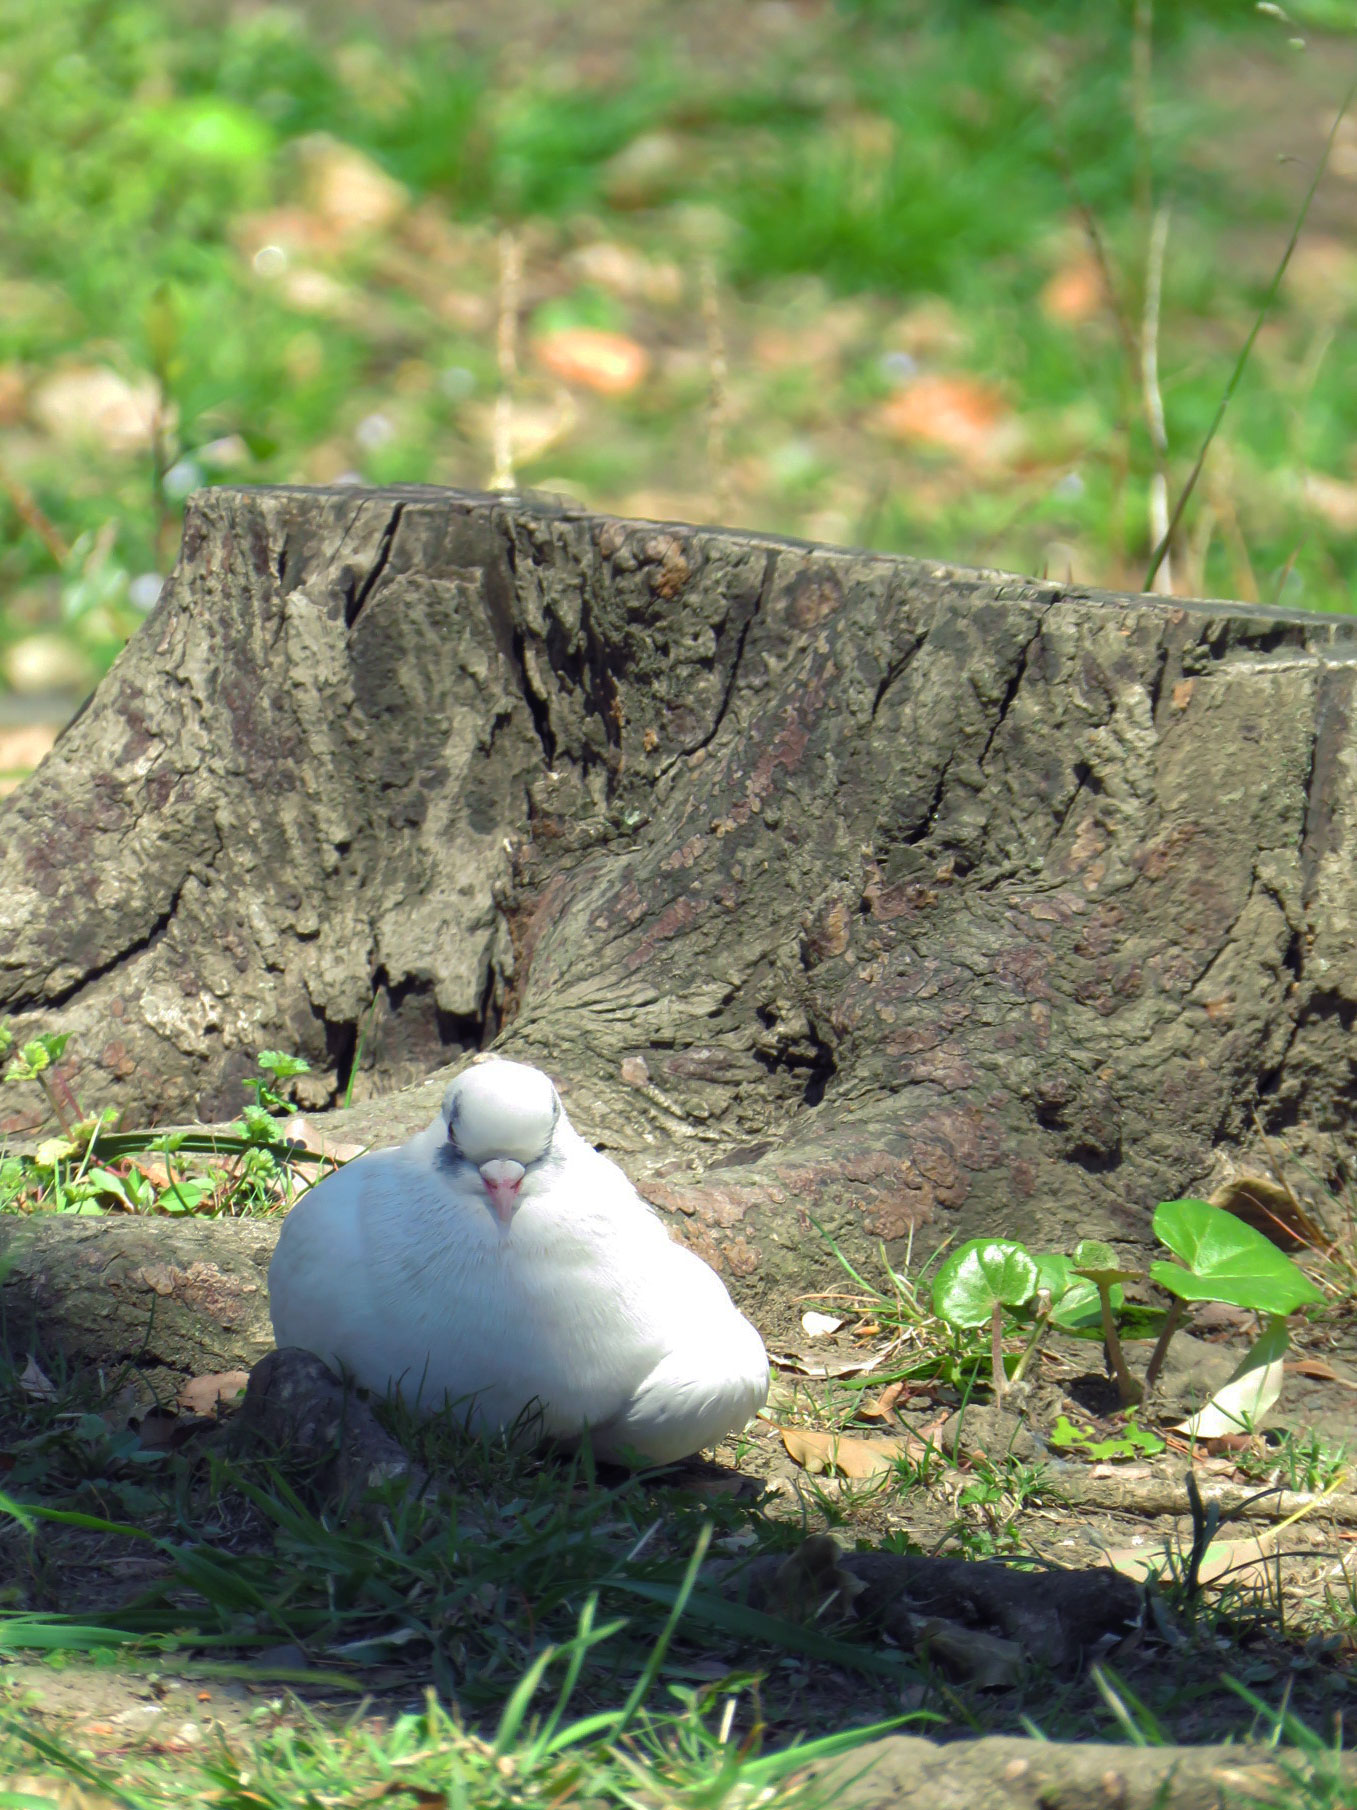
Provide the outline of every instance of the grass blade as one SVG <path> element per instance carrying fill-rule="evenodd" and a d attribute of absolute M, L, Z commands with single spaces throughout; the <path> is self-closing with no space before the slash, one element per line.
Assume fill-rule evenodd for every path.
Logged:
<path fill-rule="evenodd" d="M 839 1641 L 800 1624 L 698 1591 L 691 1591 L 685 1606 L 692 1620 L 751 1641 L 782 1650 L 799 1652 L 861 1673 L 899 1679 L 903 1670 L 903 1657 L 893 1657 L 847 1641 Z M 614 1578 L 609 1586 L 660 1603 L 675 1601 L 680 1588 L 656 1581 Z"/>
<path fill-rule="evenodd" d="M 1153 551 L 1142 588 L 1146 592 L 1151 590 L 1204 466 L 1207 455 L 1245 371 L 1256 340 L 1277 296 L 1341 126 L 1357 96 L 1357 78 L 1353 79 L 1336 114 L 1310 183 L 1295 220 L 1290 237 L 1232 371 L 1189 476 L 1178 498 L 1165 530 Z"/>
<path fill-rule="evenodd" d="M 700 1567 L 709 1547 L 713 1531 L 712 1524 L 708 1521 L 700 1531 L 682 1581 L 674 1592 L 669 1615 L 635 1684 L 619 1717 L 616 1732 L 619 1737 L 628 1726 L 654 1684 L 677 1626 L 693 1594 Z"/>

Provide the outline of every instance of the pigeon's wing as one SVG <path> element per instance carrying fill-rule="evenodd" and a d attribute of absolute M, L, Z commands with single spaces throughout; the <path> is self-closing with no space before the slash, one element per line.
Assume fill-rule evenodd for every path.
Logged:
<path fill-rule="evenodd" d="M 284 1222 L 269 1273 L 271 1315 L 277 1343 L 308 1348 L 376 1391 L 398 1383 L 414 1394 L 433 1354 L 454 1376 L 479 1333 L 456 1312 L 456 1302 L 468 1292 L 456 1286 L 456 1268 L 472 1255 L 480 1214 L 470 1213 L 426 1169 L 400 1150 L 363 1155 L 303 1195 Z"/>
<path fill-rule="evenodd" d="M 655 1462 L 668 1462 L 691 1454 L 742 1428 L 766 1401 L 770 1374 L 763 1342 L 753 1325 L 735 1308 L 720 1278 L 687 1248 L 671 1245 L 662 1268 L 664 1354 L 637 1386 L 620 1412 L 595 1431 L 595 1447 L 604 1455 L 623 1456 L 628 1446 Z"/>
<path fill-rule="evenodd" d="M 629 1449 L 656 1463 L 671 1462 L 690 1455 L 743 1428 L 765 1402 L 768 1389 L 768 1366 L 762 1343 L 753 1327 L 732 1310 L 733 1324 L 719 1341 L 691 1341 L 667 1353 L 635 1392 L 620 1414 L 594 1432 L 595 1449 L 603 1456 L 627 1457 Z"/>
<path fill-rule="evenodd" d="M 345 1348 L 363 1340 L 370 1323 L 370 1302 L 363 1284 L 362 1222 L 364 1197 L 370 1186 L 379 1192 L 390 1171 L 390 1159 L 383 1152 L 360 1157 L 311 1188 L 291 1209 L 283 1224 L 269 1270 L 270 1310 L 276 1344 L 309 1349 L 333 1365 L 346 1364 Z"/>

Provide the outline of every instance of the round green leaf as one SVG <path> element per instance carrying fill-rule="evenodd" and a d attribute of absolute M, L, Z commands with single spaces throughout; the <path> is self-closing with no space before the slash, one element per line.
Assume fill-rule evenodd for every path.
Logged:
<path fill-rule="evenodd" d="M 1264 1235 L 1231 1214 L 1204 1201 L 1190 1198 L 1159 1204 L 1153 1217 L 1154 1232 L 1186 1267 L 1157 1260 L 1149 1269 L 1153 1280 L 1172 1294 L 1186 1300 L 1217 1300 L 1264 1313 L 1286 1315 L 1302 1305 L 1324 1300 L 1321 1292 L 1290 1258 L 1276 1248 Z"/>
<path fill-rule="evenodd" d="M 1126 1269 L 1117 1257 L 1111 1246 L 1102 1241 L 1086 1239 L 1079 1242 L 1072 1253 L 1071 1262 L 1076 1273 L 1094 1282 L 1105 1286 L 1113 1283 L 1136 1279 L 1137 1272 Z"/>
<path fill-rule="evenodd" d="M 960 1247 L 941 1267 L 935 1279 L 932 1294 L 934 1313 L 958 1328 L 979 1326 L 988 1322 L 996 1304 L 1017 1308 L 1030 1299 L 1038 1284 L 1038 1266 L 1028 1251 L 1016 1241 L 996 1239 L 975 1239 Z"/>
<path fill-rule="evenodd" d="M 1096 1282 L 1084 1277 L 1073 1277 L 1070 1286 L 1053 1310 L 1052 1323 L 1061 1330 L 1072 1331 L 1096 1327 L 1101 1330 L 1101 1300 Z M 1114 1314 L 1119 1312 L 1124 1303 L 1124 1292 L 1120 1285 L 1113 1285 L 1108 1292 Z"/>
<path fill-rule="evenodd" d="M 1051 1323 L 1062 1330 L 1072 1331 L 1088 1327 L 1101 1327 L 1101 1311 L 1097 1286 L 1090 1280 L 1076 1275 L 1071 1257 L 1060 1253 L 1039 1253 L 1035 1259 L 1038 1271 L 1038 1289 L 1048 1291 L 1052 1303 Z M 1118 1286 L 1111 1291 L 1114 1309 L 1121 1307 L 1123 1292 Z"/>

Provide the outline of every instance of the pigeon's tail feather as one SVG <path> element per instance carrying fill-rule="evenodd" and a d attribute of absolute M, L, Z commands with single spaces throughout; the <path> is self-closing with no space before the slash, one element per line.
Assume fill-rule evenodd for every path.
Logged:
<path fill-rule="evenodd" d="M 669 1463 L 690 1455 L 743 1428 L 767 1399 L 769 1378 L 766 1354 L 755 1330 L 741 1317 L 736 1335 L 721 1349 L 685 1347 L 668 1353 L 649 1374 L 620 1413 L 604 1425 L 590 1430 L 594 1451 L 602 1457 L 623 1459 L 638 1454 L 653 1463 Z"/>

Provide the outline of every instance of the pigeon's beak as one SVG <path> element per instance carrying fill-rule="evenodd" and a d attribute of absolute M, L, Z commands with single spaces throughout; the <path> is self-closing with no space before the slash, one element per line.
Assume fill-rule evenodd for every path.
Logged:
<path fill-rule="evenodd" d="M 488 1162 L 480 1166 L 479 1172 L 497 1216 L 503 1225 L 508 1225 L 518 1204 L 519 1191 L 526 1171 L 522 1164 L 508 1159 L 500 1159 Z"/>

